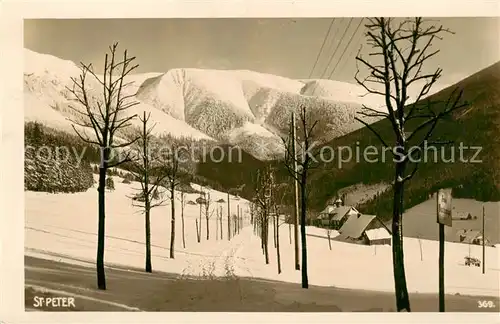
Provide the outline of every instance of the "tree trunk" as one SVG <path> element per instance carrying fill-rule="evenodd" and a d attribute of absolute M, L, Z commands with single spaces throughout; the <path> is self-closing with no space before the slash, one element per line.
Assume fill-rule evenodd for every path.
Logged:
<path fill-rule="evenodd" d="M 265 222 L 263 227 L 264 229 L 264 245 L 265 263 L 268 264 L 269 264 L 269 255 L 268 242 L 269 234 L 268 236 L 269 227 L 269 223 L 268 219 L 267 210 L 265 212 Z"/>
<path fill-rule="evenodd" d="M 202 221 L 202 204 L 200 204 L 199 217 L 199 232 L 197 233 L 198 243 L 202 242 L 201 241 L 202 225 L 201 227 Z"/>
<path fill-rule="evenodd" d="M 149 163 L 148 156 L 145 154 L 143 158 L 143 164 L 144 170 L 143 175 L 144 177 L 143 190 L 145 213 L 145 222 L 146 250 L 145 271 L 149 273 L 153 272 L 152 271 L 151 258 L 151 238 L 150 215 L 151 207 L 150 200 L 153 195 L 150 194 L 149 181 Z M 148 152 L 148 146 L 146 122 L 146 113 L 144 112 L 143 132 L 142 136 L 143 140 L 143 153 Z"/>
<path fill-rule="evenodd" d="M 170 258 L 174 259 L 174 253 L 175 233 L 175 186 L 173 183 L 171 186 L 171 230 L 170 251 Z"/>
<path fill-rule="evenodd" d="M 145 206 L 146 206 L 145 211 L 145 219 L 146 251 L 146 258 L 145 271 L 149 273 L 153 272 L 152 271 L 151 256 L 151 241 L 150 220 L 150 205 L 148 197 L 146 197 Z"/>
<path fill-rule="evenodd" d="M 228 240 L 231 240 L 231 230 L 230 213 L 230 196 L 228 192 L 227 197 L 227 205 L 228 209 L 227 213 L 228 225 Z"/>
<path fill-rule="evenodd" d="M 210 196 L 208 193 L 208 197 L 205 205 L 205 209 L 206 227 L 206 240 L 209 241 L 210 236 L 209 223 L 210 213 L 209 215 L 210 203 Z"/>
<path fill-rule="evenodd" d="M 220 223 L 220 239 L 223 240 L 223 222 L 222 220 L 223 216 L 222 209 L 222 205 L 220 208 L 220 221 L 219 219 Z"/>
<path fill-rule="evenodd" d="M 238 218 L 240 218 L 239 214 L 240 216 L 240 210 L 239 205 L 237 205 L 237 209 L 236 222 L 236 233 L 239 234 L 240 219 Z"/>
<path fill-rule="evenodd" d="M 104 149 L 104 158 L 99 173 L 98 201 L 98 241 L 97 248 L 96 267 L 97 273 L 98 289 L 102 290 L 106 290 L 106 285 L 104 265 L 105 231 L 105 187 L 107 168 L 107 162 L 108 158 L 107 154 L 107 150 Z"/>
<path fill-rule="evenodd" d="M 208 241 L 210 236 L 209 233 L 210 235 L 209 230 L 209 218 L 210 217 L 206 216 L 206 240 Z"/>
<path fill-rule="evenodd" d="M 405 165 L 401 163 L 396 165 L 396 172 L 394 188 L 393 214 L 392 229 L 392 245 L 393 267 L 397 311 L 404 311 L 411 312 L 407 287 L 404 263 L 404 258 L 402 236 L 402 223 L 403 203 L 404 183 L 398 180 L 403 178 L 405 169 Z"/>
<path fill-rule="evenodd" d="M 216 240 L 219 240 L 219 211 L 217 207 L 216 210 L 216 232 L 215 234 Z"/>
<path fill-rule="evenodd" d="M 273 222 L 273 231 L 274 247 L 277 248 L 277 228 L 274 224 L 277 222 Z M 277 219 L 277 216 L 273 217 L 276 219 Z"/>
<path fill-rule="evenodd" d="M 198 219 L 195 219 L 196 228 L 197 240 L 199 243 L 200 241 L 200 236 L 198 223 Z"/>
<path fill-rule="evenodd" d="M 327 233 L 329 248 L 329 250 L 332 250 L 331 241 L 331 234 L 329 230 L 328 229 Z"/>
<path fill-rule="evenodd" d="M 289 241 L 290 245 L 292 244 L 292 240 L 291 229 L 291 223 L 288 223 L 289 227 L 288 225 L 289 229 Z"/>
<path fill-rule="evenodd" d="M 276 226 L 275 224 L 276 230 L 276 242 L 277 258 L 278 274 L 282 273 L 281 272 L 281 262 L 280 251 L 279 232 L 279 219 L 280 218 L 276 217 Z"/>
<path fill-rule="evenodd" d="M 260 230 L 261 246 L 263 254 L 265 255 L 265 233 L 264 218 L 264 214 L 261 215 Z"/>
<path fill-rule="evenodd" d="M 308 284 L 307 261 L 307 255 L 306 232 L 306 213 L 307 209 L 306 194 L 306 189 L 307 179 L 305 173 L 302 175 L 301 184 L 301 206 L 300 211 L 301 209 L 300 230 L 301 236 L 302 258 L 302 288 L 308 288 Z"/>
<path fill-rule="evenodd" d="M 294 252 L 295 270 L 300 270 L 299 257 L 299 232 L 298 228 L 299 208 L 299 187 L 297 179 L 296 180 L 294 176 L 293 183 L 294 181 L 294 205 L 293 214 L 294 236 Z M 296 126 L 295 113 L 292 113 L 292 141 L 293 141 L 292 145 L 293 165 L 294 173 L 296 173 L 298 168 L 297 164 L 296 155 Z"/>
<path fill-rule="evenodd" d="M 182 236 L 183 247 L 184 249 L 186 248 L 185 239 L 185 228 L 184 211 L 184 195 L 182 192 L 181 201 L 181 218 Z"/>

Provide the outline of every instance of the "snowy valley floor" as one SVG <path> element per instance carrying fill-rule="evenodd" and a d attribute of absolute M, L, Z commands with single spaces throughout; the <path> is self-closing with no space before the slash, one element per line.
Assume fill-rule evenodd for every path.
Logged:
<path fill-rule="evenodd" d="M 202 217 L 202 242 L 197 244 L 195 222 L 199 215 L 199 206 L 186 204 L 185 215 L 186 249 L 182 245 L 180 203 L 177 203 L 175 259 L 169 259 L 170 221 L 170 205 L 157 208 L 152 211 L 152 235 L 153 275 L 141 272 L 144 265 L 144 218 L 138 209 L 132 206 L 129 197 L 137 184 L 122 184 L 120 178 L 115 178 L 116 191 L 107 193 L 106 246 L 105 258 L 107 267 L 108 291 L 96 291 L 94 264 L 97 240 L 96 189 L 92 188 L 83 193 L 71 194 L 25 193 L 26 308 L 32 308 L 34 295 L 39 296 L 44 288 L 47 294 L 59 295 L 64 292 L 76 296 L 78 310 L 281 311 L 394 311 L 391 246 L 363 246 L 333 241 L 330 251 L 324 230 L 308 227 L 309 290 L 300 289 L 300 273 L 293 268 L 293 247 L 289 240 L 288 224 L 280 226 L 280 241 L 283 272 L 278 276 L 272 230 L 269 243 L 270 265 L 265 264 L 258 237 L 254 235 L 249 219 L 246 201 L 231 198 L 231 212 L 236 211 L 238 205 L 243 208 L 245 216 L 244 229 L 229 241 L 227 237 L 227 217 L 223 218 L 223 239 L 214 239 L 220 228 L 215 216 L 209 219 L 210 239 L 206 239 L 206 219 Z M 481 247 L 447 242 L 445 257 L 447 311 L 498 311 L 499 279 L 498 248 L 488 247 L 486 253 L 486 274 L 481 274 L 481 268 L 464 266 L 463 257 L 469 255 L 481 258 Z M 414 311 L 436 311 L 438 284 L 437 268 L 438 242 L 405 238 L 405 262 L 412 305 Z M 211 191 L 211 200 L 227 199 L 226 193 Z M 477 303 L 482 300 L 492 301 L 495 307 L 479 308 Z M 198 194 L 188 194 L 187 200 L 196 200 Z M 227 215 L 227 202 L 219 206 Z M 93 299 L 101 299 L 108 302 L 99 302 Z"/>

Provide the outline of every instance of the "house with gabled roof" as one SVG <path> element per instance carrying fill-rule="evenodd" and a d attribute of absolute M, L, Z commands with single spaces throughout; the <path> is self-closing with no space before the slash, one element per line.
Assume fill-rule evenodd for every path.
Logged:
<path fill-rule="evenodd" d="M 332 204 L 328 204 L 325 209 L 321 211 L 317 219 L 317 224 L 327 227 L 330 227 L 337 230 L 344 224 L 349 216 L 359 214 L 355 207 L 349 206 L 345 206 L 341 205 L 342 201 L 338 199 Z"/>
<path fill-rule="evenodd" d="M 457 233 L 459 237 L 459 239 L 458 237 L 460 243 L 465 243 L 469 244 L 482 245 L 482 241 L 483 237 L 481 231 L 477 230 L 469 229 L 463 229 Z M 485 244 L 490 245 L 490 242 L 487 237 L 485 240 Z"/>
<path fill-rule="evenodd" d="M 376 222 L 380 222 L 375 215 L 367 215 L 360 214 L 356 215 L 351 215 L 341 228 L 339 234 L 335 239 L 346 242 L 371 245 L 391 245 L 392 241 L 392 236 L 386 227 L 375 228 L 374 223 Z"/>
<path fill-rule="evenodd" d="M 356 215 L 351 215 L 339 230 L 339 233 L 344 237 L 357 240 L 362 238 L 367 228 L 372 222 L 376 217 L 375 215 L 367 215 L 360 214 Z"/>
<path fill-rule="evenodd" d="M 384 227 L 380 227 L 375 229 L 365 230 L 364 234 L 366 242 L 369 245 L 391 245 L 392 241 L 392 237 L 390 233 Z"/>

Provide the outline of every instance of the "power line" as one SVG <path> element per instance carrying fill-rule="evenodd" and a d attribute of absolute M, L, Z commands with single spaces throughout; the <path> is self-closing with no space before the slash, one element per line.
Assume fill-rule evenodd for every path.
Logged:
<path fill-rule="evenodd" d="M 360 37 L 358 37 L 358 39 L 355 44 L 357 44 L 352 48 L 356 48 L 356 46 L 360 45 L 361 42 L 363 38 L 363 32 L 362 34 L 361 32 Z M 339 74 L 343 74 L 342 73 L 345 69 L 347 65 L 346 64 L 342 65 L 342 66 L 339 71 Z M 350 56 L 352 52 L 352 49 L 349 53 Z M 361 19 L 364 20 L 364 19 L 365 18 Z"/>
<path fill-rule="evenodd" d="M 336 54 L 340 46 L 343 41 L 348 30 L 352 22 L 353 18 L 350 18 L 349 23 L 342 36 L 341 39 L 337 45 L 335 50 L 330 59 L 327 66 L 322 74 L 321 73 L 320 79 L 322 79 L 326 73 L 332 62 L 332 61 Z"/>
<path fill-rule="evenodd" d="M 309 78 L 311 78 L 315 68 L 316 68 L 318 62 L 325 45 L 329 35 L 332 27 L 335 20 L 335 18 L 332 19 L 327 32 L 324 38 L 323 42 L 319 51 L 315 62 L 309 75 Z"/>
<path fill-rule="evenodd" d="M 330 42 L 330 46 L 328 46 L 326 53 L 329 53 L 334 51 L 335 45 L 339 45 L 335 43 L 333 37 Z M 335 29 L 333 33 L 333 35 L 337 35 L 341 28 L 340 28 L 342 23 L 341 21 Z"/>
<path fill-rule="evenodd" d="M 341 44 L 352 22 L 353 18 L 350 18 L 349 23 L 344 31 L 342 36 L 340 40 L 336 45 L 335 49 L 329 60 L 327 65 L 323 72 L 318 79 L 322 79 L 326 73 L 331 64 L 333 59 Z M 310 94 L 313 95 L 315 90 L 320 85 L 317 81 L 310 90 Z M 340 25 L 337 29 L 337 32 L 340 28 Z M 332 40 L 332 44 L 334 44 L 333 39 Z"/>
<path fill-rule="evenodd" d="M 329 76 L 329 78 L 330 80 L 335 71 L 337 67 L 341 61 L 348 48 L 358 31 L 364 19 L 362 17 L 359 23 L 345 48 L 344 49 L 344 50 Z"/>

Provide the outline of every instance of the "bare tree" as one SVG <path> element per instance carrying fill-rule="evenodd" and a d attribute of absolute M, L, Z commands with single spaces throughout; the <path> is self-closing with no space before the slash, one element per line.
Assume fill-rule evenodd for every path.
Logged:
<path fill-rule="evenodd" d="M 228 230 L 228 240 L 232 239 L 231 238 L 231 222 L 230 203 L 230 195 L 239 195 L 245 186 L 245 184 L 242 184 L 241 186 L 234 188 L 229 189 L 227 193 L 227 208 Z"/>
<path fill-rule="evenodd" d="M 255 178 L 255 191 L 256 191 L 254 199 L 258 207 L 258 216 L 257 220 L 259 225 L 261 241 L 261 245 L 265 258 L 266 264 L 269 264 L 269 252 L 268 248 L 269 232 L 269 224 L 270 214 L 272 211 L 272 193 L 275 185 L 273 171 L 270 165 L 263 170 L 257 170 Z"/>
<path fill-rule="evenodd" d="M 274 223 L 275 231 L 274 229 L 275 235 L 275 244 L 277 256 L 277 260 L 278 274 L 282 273 L 281 265 L 281 261 L 279 227 L 286 223 L 286 219 L 280 222 L 280 208 L 283 204 L 287 191 L 287 183 L 282 183 L 278 185 L 271 184 L 273 188 L 272 193 L 272 200 L 274 207 L 274 212 L 275 216 Z M 279 192 L 281 189 L 281 195 Z"/>
<path fill-rule="evenodd" d="M 185 225 L 184 212 L 186 204 L 185 195 L 186 195 L 184 191 L 180 191 L 180 197 L 179 197 L 181 205 L 181 220 L 182 238 L 183 248 L 186 248 L 185 237 Z"/>
<path fill-rule="evenodd" d="M 254 199 L 250 202 L 249 206 L 250 210 L 250 221 L 253 226 L 254 234 L 256 234 L 257 230 L 257 224 L 256 217 L 258 210 L 258 208 L 255 202 L 255 196 Z"/>
<path fill-rule="evenodd" d="M 223 240 L 223 217 L 222 206 L 220 206 L 220 216 L 219 220 L 220 224 L 220 239 Z"/>
<path fill-rule="evenodd" d="M 295 270 L 300 271 L 299 252 L 299 233 L 298 228 L 300 207 L 299 206 L 299 190 L 298 177 L 293 176 L 298 171 L 297 159 L 293 159 L 291 167 L 292 171 L 292 177 L 294 190 L 293 195 L 294 204 L 293 202 L 293 214 L 294 240 L 294 252 Z M 290 137 L 288 141 L 288 151 L 290 151 L 291 155 L 295 157 L 297 148 L 296 123 L 296 116 L 294 110 L 291 114 Z"/>
<path fill-rule="evenodd" d="M 197 235 L 197 242 L 200 243 L 201 243 L 202 228 L 202 219 L 203 211 L 204 207 L 202 206 L 206 205 L 206 199 L 204 198 L 205 194 L 201 187 L 200 192 L 200 196 L 196 199 L 196 203 L 199 205 L 199 220 L 198 224 L 199 224 Z"/>
<path fill-rule="evenodd" d="M 197 242 L 200 243 L 201 239 L 201 234 L 200 232 L 198 219 L 195 219 L 196 227 L 197 238 Z"/>
<path fill-rule="evenodd" d="M 331 241 L 331 228 L 328 227 L 325 229 L 326 231 L 328 241 L 329 249 L 332 250 Z"/>
<path fill-rule="evenodd" d="M 274 225 L 273 226 L 273 240 L 275 250 L 277 247 L 277 235 L 278 237 L 277 231 L 277 227 Z M 273 213 L 273 224 L 277 224 L 276 223 L 277 214 Z"/>
<path fill-rule="evenodd" d="M 214 214 L 214 210 L 210 210 L 210 208 L 212 201 L 210 197 L 210 188 L 205 186 L 205 190 L 204 194 L 205 198 L 205 202 L 204 207 L 205 205 L 205 211 L 204 211 L 206 223 L 206 240 L 208 241 L 210 238 L 210 219 Z"/>
<path fill-rule="evenodd" d="M 307 110 L 305 105 L 301 105 L 298 110 L 298 123 L 296 131 L 294 125 L 295 121 L 291 122 L 290 135 L 282 138 L 286 148 L 284 163 L 293 179 L 299 183 L 300 195 L 300 225 L 302 260 L 302 288 L 308 288 L 307 257 L 306 227 L 307 213 L 308 190 L 307 189 L 309 172 L 319 164 L 317 160 L 318 152 L 314 153 L 314 148 L 319 143 L 314 139 L 319 138 L 316 127 L 319 121 L 313 112 Z"/>
<path fill-rule="evenodd" d="M 218 206 L 216 208 L 216 231 L 215 236 L 216 240 L 219 240 L 219 216 L 220 218 L 219 214 L 220 210 Z"/>
<path fill-rule="evenodd" d="M 232 236 L 231 235 L 231 226 L 230 209 L 230 193 L 228 190 L 227 197 L 227 232 L 228 240 L 231 240 Z"/>
<path fill-rule="evenodd" d="M 236 234 L 239 234 L 240 230 L 241 223 L 240 216 L 240 210 L 241 212 L 239 204 L 237 204 L 237 208 L 236 221 Z"/>
<path fill-rule="evenodd" d="M 143 116 L 140 120 L 142 124 L 142 129 L 140 132 L 139 139 L 134 145 L 138 153 L 131 164 L 129 170 L 140 183 L 141 187 L 138 194 L 132 197 L 132 202 L 134 206 L 142 208 L 145 215 L 146 256 L 145 265 L 145 271 L 150 273 L 152 272 L 151 255 L 151 240 L 150 217 L 150 212 L 152 208 L 164 205 L 165 201 L 159 191 L 166 176 L 162 167 L 160 157 L 154 149 L 155 144 L 152 134 L 155 125 L 149 127 L 148 124 L 150 118 L 150 114 L 146 115 L 144 111 Z"/>
<path fill-rule="evenodd" d="M 422 18 L 403 19 L 398 22 L 394 19 L 378 18 L 369 19 L 366 35 L 367 42 L 372 49 L 369 55 L 372 59 L 368 61 L 359 53 L 356 58 L 358 64 L 367 71 L 367 77 L 359 77 L 360 71 L 359 66 L 355 79 L 369 94 L 380 95 L 385 99 L 386 112 L 365 106 L 360 114 L 364 117 L 381 117 L 390 121 L 394 137 L 389 140 L 383 138 L 383 134 L 361 118 L 356 118 L 373 132 L 385 147 L 390 148 L 389 143 L 394 143 L 396 147 L 390 150 L 394 156 L 395 170 L 393 187 L 394 195 L 392 219 L 392 251 L 397 311 L 411 311 L 407 286 L 404 264 L 402 224 L 404 184 L 412 178 L 418 170 L 420 154 L 425 145 L 443 145 L 448 142 L 429 141 L 439 121 L 445 118 L 457 109 L 464 107 L 467 103 L 459 103 L 463 93 L 453 92 L 446 101 L 433 101 L 423 98 L 429 94 L 432 87 L 441 76 L 442 70 L 438 68 L 430 72 L 424 72 L 426 62 L 440 52 L 432 49 L 433 41 L 440 39 L 442 34 L 451 32 L 441 26 L 426 23 Z M 412 89 L 417 90 L 417 96 L 411 105 L 409 94 Z"/>
<path fill-rule="evenodd" d="M 164 155 L 166 179 L 168 180 L 167 186 L 170 193 L 171 215 L 171 228 L 170 251 L 170 258 L 174 259 L 175 255 L 175 202 L 176 198 L 175 197 L 177 189 L 182 183 L 182 179 L 185 174 L 188 173 L 192 165 L 193 160 L 191 156 L 189 156 L 188 145 L 188 139 L 180 138 L 175 138 L 168 136 L 163 136 L 162 139 L 166 141 L 170 145 L 170 149 Z"/>
<path fill-rule="evenodd" d="M 130 160 L 130 155 L 114 157 L 114 150 L 125 149 L 136 140 L 120 141 L 119 134 L 128 127 L 136 115 L 127 115 L 127 110 L 139 103 L 130 99 L 134 96 L 124 95 L 123 89 L 131 83 L 124 82 L 125 77 L 139 66 L 132 64 L 136 57 L 129 57 L 126 49 L 124 52 L 122 61 L 118 59 L 116 53 L 118 44 L 114 43 L 110 48 L 110 52 L 105 55 L 103 77 L 96 76 L 92 64 L 81 63 L 80 69 L 81 73 L 79 78 L 72 78 L 72 87 L 68 89 L 79 106 L 83 106 L 83 111 L 77 107 L 70 106 L 76 117 L 70 120 L 75 133 L 86 143 L 100 147 L 101 159 L 99 174 L 98 199 L 98 233 L 97 256 L 96 264 L 98 288 L 102 290 L 106 290 L 106 284 L 104 266 L 105 210 L 105 181 L 108 168 L 115 167 Z M 103 89 L 99 96 L 92 96 L 91 91 L 87 83 L 89 75 Z M 78 130 L 76 126 L 93 131 L 93 136 L 88 134 L 84 131 Z"/>
<path fill-rule="evenodd" d="M 220 226 L 220 239 L 223 240 L 223 226 L 222 217 L 223 219 L 222 204 L 225 202 L 222 198 L 217 201 L 219 213 L 218 214 L 218 219 Z"/>

